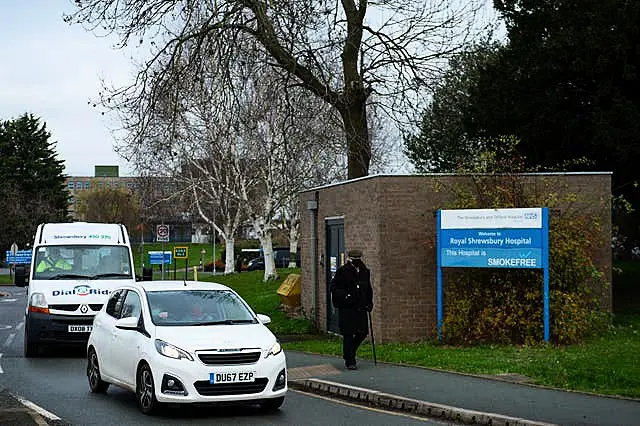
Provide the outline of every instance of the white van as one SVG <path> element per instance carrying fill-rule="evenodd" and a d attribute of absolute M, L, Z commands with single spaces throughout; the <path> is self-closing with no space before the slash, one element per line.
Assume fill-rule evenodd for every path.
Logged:
<path fill-rule="evenodd" d="M 30 272 L 16 270 L 16 286 L 28 286 L 28 298 L 25 317 L 24 338 L 24 357 L 38 356 L 40 346 L 57 344 L 75 344 L 86 345 L 95 315 L 107 300 L 109 294 L 114 288 L 123 284 L 123 280 L 135 281 L 134 263 L 128 233 L 124 225 L 113 224 L 76 222 L 72 223 L 50 223 L 38 225 L 33 246 Z"/>

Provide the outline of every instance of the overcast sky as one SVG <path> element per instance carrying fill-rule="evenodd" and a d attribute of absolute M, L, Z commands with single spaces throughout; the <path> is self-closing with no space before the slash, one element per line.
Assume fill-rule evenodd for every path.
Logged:
<path fill-rule="evenodd" d="M 91 99 L 96 99 L 101 87 L 101 79 L 121 85 L 129 82 L 133 72 L 133 67 L 126 53 L 112 49 L 117 39 L 99 38 L 77 25 L 70 26 L 61 20 L 63 13 L 73 11 L 70 0 L 0 0 L 0 39 L 2 43 L 0 66 L 0 120 L 14 119 L 28 111 L 41 118 L 46 123 L 56 147 L 59 159 L 64 160 L 66 174 L 74 176 L 93 176 L 95 165 L 120 165 L 120 175 L 131 174 L 127 164 L 113 151 L 113 140 L 108 128 L 112 127 L 100 113 L 88 103 Z"/>
<path fill-rule="evenodd" d="M 144 52 L 133 50 L 126 52 L 114 49 L 117 38 L 98 37 L 77 25 L 69 25 L 62 20 L 63 14 L 74 11 L 71 0 L 0 0 L 0 39 L 2 43 L 0 66 L 0 120 L 12 119 L 28 112 L 40 117 L 46 123 L 60 159 L 64 161 L 66 174 L 73 176 L 93 176 L 95 165 L 119 165 L 121 176 L 131 175 L 131 168 L 113 150 L 113 138 L 109 130 L 116 126 L 91 105 L 93 100 L 97 100 L 102 80 L 119 87 L 132 82 L 134 70 L 131 55 L 145 56 Z M 487 10 L 491 13 L 491 2 L 487 1 Z"/>

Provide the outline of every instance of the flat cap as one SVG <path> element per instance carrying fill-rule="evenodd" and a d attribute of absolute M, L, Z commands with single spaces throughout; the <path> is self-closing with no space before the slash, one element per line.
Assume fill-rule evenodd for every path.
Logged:
<path fill-rule="evenodd" d="M 362 257 L 362 252 L 361 250 L 353 249 L 354 250 L 349 250 L 347 253 L 348 257 L 354 259 L 358 259 Z"/>

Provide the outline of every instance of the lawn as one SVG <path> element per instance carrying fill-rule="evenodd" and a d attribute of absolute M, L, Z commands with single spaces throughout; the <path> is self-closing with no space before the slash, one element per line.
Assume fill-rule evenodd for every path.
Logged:
<path fill-rule="evenodd" d="M 376 344 L 377 360 L 465 373 L 490 375 L 517 374 L 528 377 L 531 383 L 565 389 L 636 398 L 640 398 L 640 330 L 640 312 L 633 303 L 627 303 L 624 310 L 616 312 L 612 326 L 603 334 L 579 345 L 559 346 L 544 345 L 532 346 L 508 346 L 454 347 L 442 345 L 434 341 L 399 344 Z M 215 277 L 215 281 L 223 283 L 233 288 L 258 312 L 270 315 L 273 320 L 271 328 L 278 335 L 312 332 L 312 326 L 305 320 L 289 320 L 279 307 L 279 299 L 275 292 L 286 275 L 291 272 L 299 273 L 297 269 L 281 269 L 279 281 L 271 283 L 262 283 L 262 273 L 258 271 Z M 282 342 L 285 350 L 295 350 L 341 356 L 341 341 L 339 337 L 319 334 L 316 338 Z M 616 275 L 616 280 L 626 280 L 622 286 L 627 301 L 633 301 L 632 295 L 637 293 L 636 274 L 628 273 L 624 275 Z M 359 357 L 372 359 L 372 345 L 367 340 L 358 352 Z M 626 269 L 635 271 L 635 263 Z"/>

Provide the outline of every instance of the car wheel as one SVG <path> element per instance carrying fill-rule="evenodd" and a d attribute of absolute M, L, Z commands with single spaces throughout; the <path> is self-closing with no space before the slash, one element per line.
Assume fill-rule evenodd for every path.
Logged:
<path fill-rule="evenodd" d="M 35 343 L 29 338 L 28 325 L 29 324 L 25 323 L 24 342 L 24 356 L 27 358 L 37 357 L 39 354 L 39 347 L 37 343 Z"/>
<path fill-rule="evenodd" d="M 90 388 L 93 393 L 105 393 L 109 387 L 109 383 L 102 381 L 99 367 L 97 355 L 94 349 L 92 347 L 89 351 L 87 359 L 87 375 L 89 383 Z"/>
<path fill-rule="evenodd" d="M 157 410 L 159 404 L 156 398 L 153 376 L 150 368 L 148 364 L 144 363 L 140 367 L 138 371 L 136 383 L 136 395 L 139 407 L 142 413 L 147 414 L 151 414 Z"/>
<path fill-rule="evenodd" d="M 260 403 L 260 407 L 264 410 L 277 410 L 283 404 L 285 397 L 284 396 L 280 397 L 266 400 Z"/>

